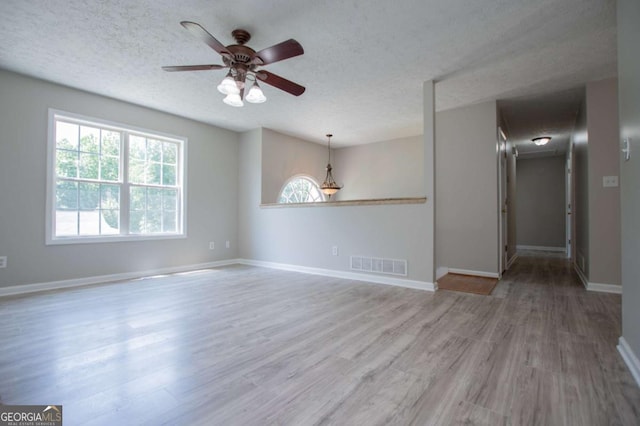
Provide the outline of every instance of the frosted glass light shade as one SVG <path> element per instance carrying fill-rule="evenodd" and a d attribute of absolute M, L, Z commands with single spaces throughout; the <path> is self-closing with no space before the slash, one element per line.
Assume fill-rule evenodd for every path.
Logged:
<path fill-rule="evenodd" d="M 266 97 L 259 86 L 258 85 L 255 81 L 245 98 L 245 100 L 251 103 L 262 103 L 266 101 L 267 99 Z"/>
<path fill-rule="evenodd" d="M 218 91 L 223 94 L 227 95 L 232 94 L 239 94 L 239 89 L 235 81 L 231 75 L 227 75 L 217 87 Z"/>
<path fill-rule="evenodd" d="M 234 107 L 242 107 L 244 104 L 241 98 L 240 97 L 239 93 L 229 93 L 223 100 L 224 103 Z"/>

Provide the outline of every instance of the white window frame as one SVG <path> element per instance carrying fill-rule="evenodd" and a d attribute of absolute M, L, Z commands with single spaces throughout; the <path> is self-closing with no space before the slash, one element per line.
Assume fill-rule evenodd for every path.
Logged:
<path fill-rule="evenodd" d="M 55 109 L 49 107 L 48 116 L 47 162 L 46 193 L 46 219 L 45 228 L 46 236 L 45 241 L 46 245 L 95 243 L 105 243 L 123 241 L 133 241 L 179 239 L 187 237 L 187 149 L 188 139 L 183 137 L 92 117 Z M 56 190 L 56 155 L 55 124 L 57 119 L 66 119 L 82 125 L 93 125 L 121 132 L 127 137 L 131 133 L 140 136 L 160 138 L 164 140 L 177 143 L 179 147 L 176 175 L 180 186 L 177 216 L 177 233 L 132 234 L 128 233 L 129 212 L 128 195 L 124 198 L 122 194 L 129 191 L 128 172 L 128 142 L 122 141 L 120 164 L 121 175 L 119 183 L 121 196 L 120 213 L 120 234 L 82 236 L 78 235 L 70 236 L 55 236 L 56 206 L 55 198 Z"/>
<path fill-rule="evenodd" d="M 311 181 L 318 189 L 321 199 L 317 201 L 305 202 L 305 203 L 309 204 L 323 202 L 327 202 L 327 197 L 320 189 L 320 184 L 313 176 L 306 174 L 297 174 L 290 177 L 282 186 L 278 193 L 277 202 L 282 205 L 291 204 L 295 203 L 280 203 L 280 198 L 283 192 L 287 185 L 293 181 L 302 178 Z"/>

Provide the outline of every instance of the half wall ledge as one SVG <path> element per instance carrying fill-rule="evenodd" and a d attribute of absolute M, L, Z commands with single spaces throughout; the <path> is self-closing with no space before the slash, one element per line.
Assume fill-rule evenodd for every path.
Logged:
<path fill-rule="evenodd" d="M 415 204 L 422 204 L 426 203 L 427 199 L 426 197 L 413 197 L 411 198 L 395 198 L 373 199 L 348 200 L 340 201 L 313 202 L 305 203 L 270 203 L 260 204 L 260 207 L 265 209 L 276 208 L 301 208 L 324 207 L 358 206 L 377 205 Z"/>

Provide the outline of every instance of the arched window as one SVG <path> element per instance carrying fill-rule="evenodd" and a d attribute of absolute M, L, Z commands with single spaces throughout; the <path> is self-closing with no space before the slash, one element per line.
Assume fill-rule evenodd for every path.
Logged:
<path fill-rule="evenodd" d="M 282 188 L 278 199 L 278 203 L 303 203 L 320 202 L 325 201 L 324 195 L 320 190 L 319 186 L 316 181 L 312 177 L 304 175 L 298 175 L 289 179 Z"/>

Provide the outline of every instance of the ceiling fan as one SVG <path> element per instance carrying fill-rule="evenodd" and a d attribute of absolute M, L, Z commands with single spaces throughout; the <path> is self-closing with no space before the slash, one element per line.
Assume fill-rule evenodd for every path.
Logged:
<path fill-rule="evenodd" d="M 237 43 L 225 46 L 197 23 L 188 21 L 182 21 L 181 25 L 221 55 L 224 65 L 215 64 L 203 65 L 163 66 L 162 69 L 169 72 L 186 71 L 215 70 L 229 68 L 227 75 L 217 87 L 219 91 L 225 95 L 224 102 L 232 106 L 243 107 L 243 98 L 247 101 L 253 103 L 261 103 L 267 100 L 258 84 L 258 80 L 296 96 L 300 96 L 305 91 L 304 87 L 273 73 L 259 68 L 259 67 L 304 54 L 302 46 L 295 39 L 290 39 L 257 52 L 244 44 L 250 40 L 251 36 L 248 31 L 239 28 L 231 32 Z M 245 85 L 246 81 L 254 81 L 245 98 Z"/>

